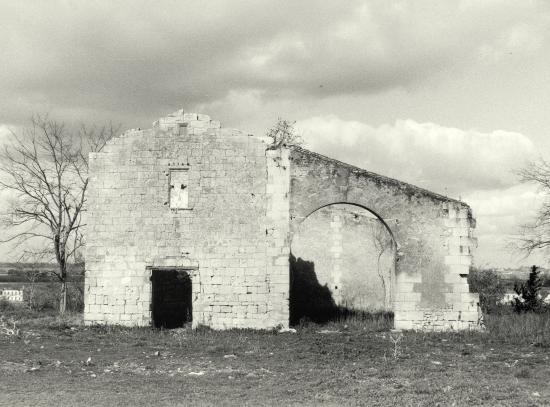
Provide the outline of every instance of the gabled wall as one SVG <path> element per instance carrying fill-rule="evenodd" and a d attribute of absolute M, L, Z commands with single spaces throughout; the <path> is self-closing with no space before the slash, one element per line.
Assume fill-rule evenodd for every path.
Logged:
<path fill-rule="evenodd" d="M 288 325 L 288 166 L 285 153 L 266 151 L 265 140 L 231 129 L 221 129 L 219 123 L 204 115 L 188 114 L 179 111 L 156 122 L 151 130 L 132 130 L 111 141 L 102 152 L 91 156 L 87 222 L 88 228 L 84 316 L 86 323 L 112 323 L 128 325 L 151 325 L 151 268 L 171 268 L 188 269 L 193 285 L 193 325 L 203 324 L 216 328 L 244 327 L 263 328 Z M 179 200 L 177 204 L 188 209 L 173 209 L 170 204 L 170 169 L 187 170 L 182 182 L 188 181 L 185 199 Z"/>

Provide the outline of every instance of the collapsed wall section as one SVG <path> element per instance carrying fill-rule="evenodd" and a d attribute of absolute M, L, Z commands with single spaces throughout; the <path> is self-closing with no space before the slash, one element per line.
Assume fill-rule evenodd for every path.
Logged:
<path fill-rule="evenodd" d="M 292 240 L 303 221 L 320 208 L 337 203 L 342 203 L 359 206 L 373 212 L 390 230 L 397 248 L 395 262 L 395 282 L 392 295 L 395 320 L 395 328 L 426 330 L 475 329 L 479 328 L 478 294 L 470 293 L 466 278 L 472 261 L 472 252 L 477 242 L 472 235 L 475 224 L 469 207 L 464 203 L 393 179 L 387 178 L 300 148 L 294 147 L 290 153 L 291 185 L 290 216 L 291 220 L 290 231 Z"/>
<path fill-rule="evenodd" d="M 219 123 L 205 115 L 185 113 L 181 110 L 154 123 L 150 130 L 131 130 L 110 142 L 101 153 L 91 154 L 87 220 L 88 236 L 86 255 L 85 305 L 84 318 L 87 324 L 108 323 L 128 325 L 151 325 L 151 270 L 185 269 L 191 277 L 193 326 L 203 324 L 217 329 L 230 328 L 268 328 L 288 325 L 288 163 L 288 157 L 281 153 L 266 152 L 266 141 L 236 130 L 221 128 Z"/>

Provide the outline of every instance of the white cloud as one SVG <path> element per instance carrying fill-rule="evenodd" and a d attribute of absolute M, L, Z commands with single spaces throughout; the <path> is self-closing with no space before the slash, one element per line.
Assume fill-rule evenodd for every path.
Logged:
<path fill-rule="evenodd" d="M 514 266 L 526 261 L 521 254 L 512 250 L 511 245 L 521 229 L 521 225 L 531 221 L 544 197 L 533 185 L 518 184 L 518 179 L 512 170 L 520 168 L 526 160 L 535 157 L 535 147 L 529 138 L 522 134 L 500 130 L 489 132 L 451 128 L 432 123 L 418 123 L 412 120 L 398 120 L 393 124 L 373 127 L 361 122 L 340 120 L 337 116 L 311 117 L 296 124 L 311 149 L 361 167 L 455 197 L 459 196 L 470 205 L 477 222 L 475 233 L 479 240 L 479 246 L 476 252 L 475 263 L 481 265 Z M 536 256 L 531 261 L 541 263 L 541 258 Z"/>
<path fill-rule="evenodd" d="M 0 124 L 0 144 L 2 144 L 6 138 L 7 138 L 11 131 L 9 130 L 13 128 L 9 126 L 4 124 Z"/>
<path fill-rule="evenodd" d="M 66 2 L 53 0 L 46 2 L 1 2 L 0 11 L 0 52 L 3 56 L 0 85 L 4 96 L 0 102 L 1 120 L 20 122 L 32 112 L 54 111 L 78 114 L 92 111 L 108 112 L 115 118 L 166 113 L 182 103 L 187 106 L 215 101 L 232 92 L 259 91 L 268 98 L 370 94 L 395 88 L 412 86 L 437 79 L 442 73 L 466 71 L 476 65 L 481 55 L 497 66 L 499 57 L 513 51 L 527 55 L 544 53 L 540 49 L 550 37 L 549 5 L 544 2 L 443 2 L 439 1 L 401 2 L 351 0 L 343 4 L 337 0 L 288 2 L 283 5 L 278 1 L 240 2 L 229 5 L 224 1 L 154 2 L 119 1 L 114 4 L 90 2 L 74 7 Z"/>
<path fill-rule="evenodd" d="M 478 190 L 464 196 L 464 199 L 468 202 L 475 208 L 475 212 L 478 216 L 491 217 L 516 216 L 519 214 L 527 219 L 535 216 L 537 207 L 541 204 L 544 197 L 543 193 L 536 188 L 536 186 L 524 184 L 519 184 L 506 189 Z"/>
<path fill-rule="evenodd" d="M 522 226 L 533 221 L 537 214 L 538 209 L 546 197 L 533 185 L 520 184 L 504 189 L 498 189 L 479 191 L 475 191 L 462 197 L 472 208 L 474 216 L 477 220 L 475 234 L 478 238 L 479 244 L 475 259 L 477 264 L 481 265 L 486 264 L 496 265 L 504 267 L 511 267 L 528 262 L 544 265 L 548 264 L 548 260 L 538 252 L 530 255 L 528 259 L 524 258 L 526 254 L 515 249 L 522 232 Z"/>
<path fill-rule="evenodd" d="M 417 185 L 456 197 L 479 189 L 483 190 L 510 187 L 518 182 L 513 172 L 524 165 L 525 160 L 531 159 L 535 153 L 535 148 L 530 139 L 519 133 L 497 130 L 489 133 L 446 127 L 432 123 L 418 123 L 412 120 L 398 120 L 394 124 L 375 127 L 356 121 L 344 121 L 332 115 L 323 117 L 314 117 L 298 122 L 297 127 L 302 133 L 310 148 L 366 169 L 410 182 Z"/>
<path fill-rule="evenodd" d="M 541 265 L 548 265 L 548 260 L 540 253 L 535 253 L 526 258 L 526 253 L 517 250 L 518 241 L 521 237 L 521 230 L 523 225 L 532 221 L 536 215 L 537 210 L 545 197 L 533 185 L 517 185 L 506 189 L 497 190 L 476 191 L 465 196 L 464 200 L 472 207 L 474 215 L 477 221 L 475 235 L 478 239 L 478 247 L 475 253 L 475 263 L 479 265 L 487 265 L 505 267 L 513 267 L 530 263 Z"/>

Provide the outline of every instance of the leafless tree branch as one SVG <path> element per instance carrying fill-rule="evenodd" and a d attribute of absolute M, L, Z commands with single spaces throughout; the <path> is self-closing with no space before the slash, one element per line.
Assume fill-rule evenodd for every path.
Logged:
<path fill-rule="evenodd" d="M 516 243 L 516 249 L 528 255 L 536 251 L 546 251 L 550 246 L 550 163 L 542 158 L 538 158 L 540 160 L 531 162 L 517 172 L 522 182 L 535 184 L 538 188 L 546 197 L 542 203 L 534 219 L 529 223 L 522 225 L 522 231 Z"/>
<path fill-rule="evenodd" d="M 303 144 L 303 141 L 301 137 L 296 131 L 294 127 L 295 122 L 292 122 L 279 118 L 276 124 L 272 128 L 267 131 L 266 136 L 271 138 L 272 142 L 268 149 L 275 150 L 280 148 L 284 146 L 299 146 Z"/>
<path fill-rule="evenodd" d="M 34 115 L 31 120 L 31 125 L 21 133 L 11 132 L 11 141 L 0 152 L 0 187 L 13 192 L 13 201 L 1 218 L 2 225 L 12 233 L 0 239 L 0 243 L 13 243 L 16 247 L 22 245 L 30 239 L 39 238 L 51 243 L 47 250 L 32 251 L 28 249 L 24 251 L 24 256 L 40 256 L 51 255 L 57 260 L 58 270 L 54 273 L 62 284 L 62 298 L 60 302 L 60 311 L 64 313 L 66 302 L 67 267 L 70 258 L 76 256 L 85 241 L 81 232 L 81 215 L 85 207 L 88 184 L 88 153 L 100 151 L 119 129 L 111 124 L 100 128 L 81 125 L 77 131 L 71 132 L 64 124 L 51 119 L 47 116 Z"/>

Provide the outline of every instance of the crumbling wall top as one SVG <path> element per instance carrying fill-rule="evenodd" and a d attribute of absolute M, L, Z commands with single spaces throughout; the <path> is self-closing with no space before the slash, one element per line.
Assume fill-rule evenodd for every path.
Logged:
<path fill-rule="evenodd" d="M 182 109 L 179 110 L 159 119 L 153 123 L 153 128 L 169 129 L 179 125 L 196 128 L 212 128 L 217 129 L 221 128 L 221 123 L 216 120 L 211 120 L 210 116 L 204 114 L 192 113 L 187 113 Z"/>
<path fill-rule="evenodd" d="M 420 196 L 425 197 L 437 202 L 444 202 L 452 204 L 465 209 L 469 212 L 471 218 L 471 209 L 465 202 L 445 196 L 417 186 L 392 178 L 375 173 L 353 165 L 334 159 L 298 146 L 291 146 L 291 150 L 301 155 L 304 159 L 313 162 L 315 161 L 322 162 L 322 166 L 329 165 L 347 169 L 352 174 L 356 176 L 370 179 L 380 184 L 395 188 L 409 196 Z M 291 160 L 296 157 L 295 153 L 291 158 Z"/>

